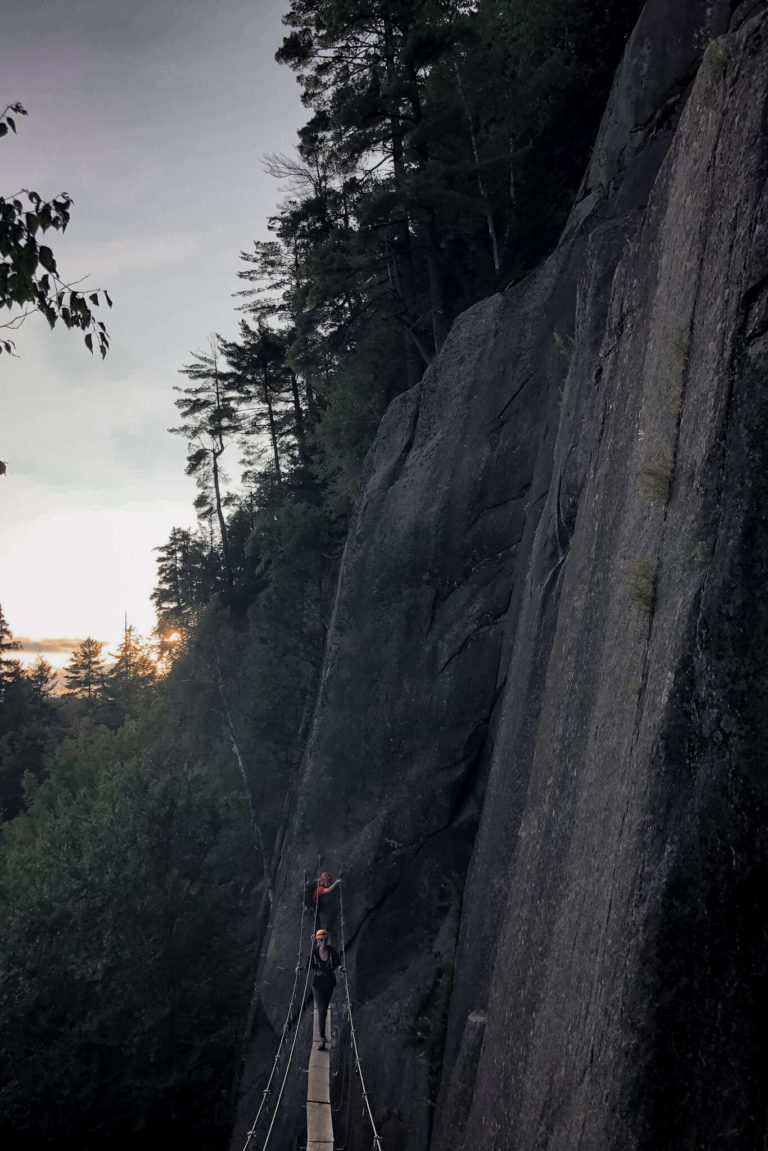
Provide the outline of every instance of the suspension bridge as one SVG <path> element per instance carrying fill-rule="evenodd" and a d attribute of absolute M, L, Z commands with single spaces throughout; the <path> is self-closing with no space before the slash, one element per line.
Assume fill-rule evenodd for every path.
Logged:
<path fill-rule="evenodd" d="M 334 1035 L 332 1015 L 333 1008 L 329 1006 L 325 1034 L 331 1037 L 330 1048 L 321 1049 L 316 1008 L 314 1013 L 308 1066 L 300 1067 L 296 1055 L 302 1020 L 308 999 L 311 964 L 317 927 L 318 899 L 314 900 L 314 913 L 308 942 L 304 939 L 308 917 L 302 892 L 297 956 L 291 993 L 274 1058 L 256 1115 L 248 1131 L 242 1151 L 267 1151 L 276 1128 L 287 1086 L 297 1074 L 306 1073 L 306 1134 L 305 1151 L 344 1151 L 353 1096 L 353 1079 L 357 1082 L 360 1101 L 370 1130 L 372 1151 L 384 1151 L 365 1084 L 355 1028 L 345 958 L 345 931 L 343 889 L 339 887 L 341 977 L 343 981 L 342 1015 L 346 1015 L 344 1033 L 348 1036 L 349 1056 L 353 1074 L 342 1073 L 341 1100 L 336 1113 L 336 1126 L 331 1094 L 332 1064 L 339 1066 L 340 1060 L 331 1058 L 343 1028 L 337 1027 Z"/>

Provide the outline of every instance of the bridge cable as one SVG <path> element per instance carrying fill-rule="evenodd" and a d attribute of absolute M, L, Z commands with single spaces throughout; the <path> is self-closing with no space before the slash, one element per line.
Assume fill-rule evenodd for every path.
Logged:
<path fill-rule="evenodd" d="M 342 971 L 344 978 L 347 1008 L 352 1044 L 355 1060 L 355 1068 L 360 1079 L 364 1105 L 367 1112 L 373 1135 L 373 1145 L 376 1151 L 382 1151 L 382 1145 L 381 1138 L 377 1131 L 364 1080 L 357 1042 L 353 1018 L 349 986 L 346 970 L 345 951 L 344 941 L 345 935 L 343 899 L 343 886 L 340 886 L 340 911 L 342 962 Z"/>
<path fill-rule="evenodd" d="M 271 1093 L 271 1087 L 291 1022 L 291 1017 L 295 1000 L 299 974 L 302 969 L 302 964 L 304 921 L 304 894 L 307 884 L 307 873 L 305 869 L 304 876 L 304 884 L 302 889 L 301 914 L 297 962 L 295 969 L 294 979 L 291 996 L 276 1052 L 267 1084 L 262 1094 L 262 1098 L 258 1110 L 249 1130 L 242 1151 L 248 1151 L 251 1141 L 255 1135 L 258 1122 L 262 1112 Z"/>
<path fill-rule="evenodd" d="M 299 1030 L 298 1024 L 307 998 L 307 991 L 311 970 L 311 961 L 315 938 L 315 934 L 320 900 L 316 897 L 315 902 L 312 930 L 310 938 L 310 951 L 307 959 L 306 972 L 301 1000 L 301 1007 L 297 1017 L 297 1021 L 281 1085 L 278 1094 L 271 1122 L 264 1141 L 262 1151 L 266 1151 L 272 1134 L 282 1098 L 290 1070 Z M 301 968 L 300 962 L 296 970 L 296 982 Z M 302 927 L 303 923 L 303 905 L 302 907 Z"/>

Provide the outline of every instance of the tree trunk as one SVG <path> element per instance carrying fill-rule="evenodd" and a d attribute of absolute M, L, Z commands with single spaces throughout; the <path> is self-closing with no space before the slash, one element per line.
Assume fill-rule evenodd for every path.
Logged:
<path fill-rule="evenodd" d="M 405 127 L 400 116 L 393 112 L 389 116 L 390 141 L 392 150 L 392 160 L 395 185 L 401 195 L 402 218 L 394 222 L 393 229 L 396 245 L 394 254 L 396 287 L 405 315 L 406 329 L 413 330 L 417 319 L 415 305 L 414 270 L 411 231 L 405 188 L 406 176 L 404 149 Z M 385 36 L 385 62 L 389 84 L 394 85 L 397 79 L 394 48 L 391 31 L 388 27 Z"/>
<path fill-rule="evenodd" d="M 306 436 L 304 430 L 304 415 L 301 398 L 298 393 L 298 383 L 295 372 L 290 372 L 290 393 L 294 400 L 294 424 L 296 431 L 296 442 L 298 445 L 298 452 L 302 459 L 302 463 L 306 464 L 307 460 L 306 445 Z"/>
<path fill-rule="evenodd" d="M 219 526 L 226 579 L 230 590 L 233 588 L 233 578 L 227 528 L 223 510 L 219 476 L 218 459 L 223 449 L 217 449 L 214 444 L 211 450 L 213 482 L 215 495 L 216 511 Z"/>
<path fill-rule="evenodd" d="M 317 405 L 316 400 L 311 382 L 308 376 L 305 375 L 304 384 L 307 406 L 307 410 L 310 421 L 314 421 L 317 411 Z"/>
<path fill-rule="evenodd" d="M 263 368 L 263 384 L 264 400 L 268 415 L 268 421 L 276 476 L 278 484 L 282 484 L 282 475 L 279 456 L 277 437 L 277 432 L 274 414 L 268 379 L 268 373 L 265 365 Z"/>
<path fill-rule="evenodd" d="M 457 62 L 454 59 L 454 71 L 460 96 L 466 115 L 472 150 L 478 187 L 484 205 L 486 222 L 491 245 L 494 270 L 497 278 L 500 274 L 500 267 L 499 246 L 491 208 L 481 171 L 479 149 L 470 106 L 466 94 Z"/>
<path fill-rule="evenodd" d="M 439 265 L 439 248 L 435 212 L 431 209 L 427 209 L 424 230 L 425 251 L 429 281 L 430 305 L 434 343 L 436 353 L 440 350 L 445 340 L 447 332 L 442 281 L 442 276 Z"/>
<path fill-rule="evenodd" d="M 442 276 L 440 268 L 438 232 L 435 211 L 433 205 L 425 204 L 420 214 L 421 222 L 419 232 L 424 244 L 429 286 L 430 307 L 435 353 L 440 350 L 447 334 Z M 420 125 L 423 119 L 418 76 L 411 65 L 407 70 L 409 95 L 413 124 Z M 418 166 L 422 173 L 427 174 L 430 166 L 429 152 L 426 140 L 422 140 L 414 149 L 414 153 L 418 159 Z"/>
<path fill-rule="evenodd" d="M 409 389 L 413 387 L 419 382 L 420 374 L 419 365 L 416 358 L 416 354 L 417 349 L 409 331 L 404 331 L 404 350 L 407 382 Z"/>
<path fill-rule="evenodd" d="M 223 680 L 217 659 L 215 669 L 218 692 L 222 708 L 226 731 L 242 778 L 248 802 L 250 822 L 255 841 L 261 856 L 263 876 L 269 904 L 272 903 L 273 893 L 266 849 L 262 831 L 256 816 L 250 784 L 233 721 L 224 690 Z"/>

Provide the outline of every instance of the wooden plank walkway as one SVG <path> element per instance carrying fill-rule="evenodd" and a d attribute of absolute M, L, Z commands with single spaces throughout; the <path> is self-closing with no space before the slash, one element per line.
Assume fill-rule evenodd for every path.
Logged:
<path fill-rule="evenodd" d="M 319 1040 L 317 1014 L 315 1010 L 313 1020 L 313 1038 L 309 1066 L 307 1100 L 307 1151 L 333 1151 L 334 1140 L 329 1085 L 330 1059 L 330 1050 L 320 1051 L 317 1045 Z M 331 1010 L 329 1007 L 326 1025 L 326 1034 L 331 1035 Z"/>

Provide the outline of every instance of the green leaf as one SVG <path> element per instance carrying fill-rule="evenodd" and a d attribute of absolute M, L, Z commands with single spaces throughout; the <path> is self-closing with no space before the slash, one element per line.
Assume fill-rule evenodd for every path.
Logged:
<path fill-rule="evenodd" d="M 85 334 L 84 340 L 85 344 L 89 351 L 93 354 L 93 342 L 92 333 Z"/>
<path fill-rule="evenodd" d="M 4 122 L 0 121 L 0 137 L 5 136 L 8 132 L 8 127 Z"/>
<path fill-rule="evenodd" d="M 99 302 L 98 293 L 95 292 L 90 294 L 88 298 L 91 303 L 97 306 Z"/>

